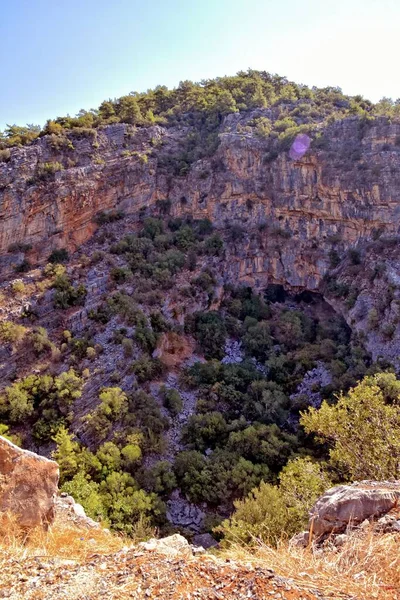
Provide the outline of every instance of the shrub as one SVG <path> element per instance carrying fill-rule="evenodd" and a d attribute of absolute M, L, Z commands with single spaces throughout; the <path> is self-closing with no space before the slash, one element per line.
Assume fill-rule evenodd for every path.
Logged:
<path fill-rule="evenodd" d="M 224 244 L 222 239 L 219 234 L 215 233 L 206 239 L 205 244 L 205 250 L 206 254 L 213 256 L 221 256 L 223 251 Z"/>
<path fill-rule="evenodd" d="M 114 222 L 120 220 L 124 217 L 124 215 L 123 211 L 114 209 L 116 210 L 104 211 L 102 211 L 97 214 L 94 219 L 97 224 L 101 225 Z"/>
<path fill-rule="evenodd" d="M 195 415 L 191 415 L 183 431 L 183 439 L 186 444 L 190 444 L 195 449 L 203 452 L 208 448 L 213 448 L 222 443 L 227 434 L 227 424 L 223 416 L 220 412 L 211 412 L 207 414 Z"/>
<path fill-rule="evenodd" d="M 274 486 L 263 482 L 244 499 L 234 502 L 235 510 L 231 518 L 223 522 L 221 526 L 215 530 L 224 535 L 224 543 L 256 544 L 258 540 L 268 544 L 276 545 L 283 538 L 290 537 L 305 527 L 308 521 L 308 512 L 316 500 L 325 490 L 331 486 L 331 482 L 319 465 L 312 462 L 307 458 L 298 458 L 288 463 L 279 476 L 280 486 Z"/>
<path fill-rule="evenodd" d="M 168 496 L 177 486 L 176 478 L 172 470 L 170 462 L 165 461 L 159 461 L 153 465 L 153 467 L 146 472 L 143 477 L 144 483 L 144 487 L 149 491 L 162 495 Z"/>
<path fill-rule="evenodd" d="M 96 358 L 96 352 L 95 348 L 89 346 L 86 350 L 86 357 L 90 360 L 92 360 Z"/>
<path fill-rule="evenodd" d="M 29 260 L 25 259 L 23 261 L 15 266 L 15 272 L 18 273 L 25 273 L 31 270 L 32 268 L 32 266 Z"/>
<path fill-rule="evenodd" d="M 337 267 L 340 263 L 341 261 L 340 257 L 338 253 L 335 249 L 331 249 L 328 255 L 330 262 L 330 266 L 333 268 Z"/>
<path fill-rule="evenodd" d="M 53 301 L 55 307 L 65 309 L 72 306 L 76 306 L 84 304 L 87 293 L 85 286 L 81 284 L 76 287 L 73 286 L 68 276 L 63 274 L 56 277 L 52 286 L 55 290 Z"/>
<path fill-rule="evenodd" d="M 400 409 L 399 405 L 400 391 L 400 383 L 392 373 L 380 373 L 373 376 L 366 377 L 346 395 L 340 395 L 337 403 L 331 406 L 325 401 L 319 410 L 312 408 L 302 414 L 301 422 L 307 433 L 315 433 L 319 439 L 329 442 L 331 446 L 330 455 L 331 462 L 340 469 L 343 474 L 355 480 L 369 479 L 374 480 L 384 480 L 393 477 L 398 478 L 400 474 Z"/>
<path fill-rule="evenodd" d="M 93 481 L 90 481 L 83 471 L 79 471 L 71 480 L 64 483 L 61 489 L 61 491 L 70 495 L 78 502 L 82 505 L 87 516 L 95 520 L 100 520 L 107 524 L 106 518 L 107 512 L 99 492 L 99 484 Z"/>
<path fill-rule="evenodd" d="M 142 236 L 150 238 L 148 239 L 154 240 L 156 236 L 162 234 L 164 230 L 163 222 L 159 219 L 149 217 L 144 220 L 143 225 Z"/>
<path fill-rule="evenodd" d="M 134 339 L 141 349 L 149 354 L 153 352 L 156 346 L 157 342 L 157 337 L 155 333 L 149 327 L 137 326 L 134 335 Z"/>
<path fill-rule="evenodd" d="M 361 262 L 361 258 L 360 251 L 354 248 L 350 248 L 348 252 L 349 259 L 352 265 L 359 265 Z"/>
<path fill-rule="evenodd" d="M 36 175 L 37 179 L 42 180 L 47 180 L 54 179 L 55 174 L 60 171 L 64 169 L 63 165 L 59 162 L 55 161 L 55 162 L 38 163 L 37 168 Z"/>
<path fill-rule="evenodd" d="M 220 314 L 214 311 L 199 313 L 194 313 L 194 329 L 193 333 L 201 349 L 207 358 L 222 358 L 224 354 L 225 341 L 227 333 L 224 321 Z"/>
<path fill-rule="evenodd" d="M 7 149 L 0 149 L 0 163 L 4 162 L 5 163 L 10 161 L 11 155 L 10 150 L 6 148 Z"/>
<path fill-rule="evenodd" d="M 132 365 L 132 370 L 135 375 L 140 383 L 152 380 L 161 375 L 163 371 L 163 366 L 159 359 L 153 359 L 147 355 L 143 355 L 142 357 L 135 361 Z"/>
<path fill-rule="evenodd" d="M 118 284 L 122 283 L 126 281 L 132 276 L 132 272 L 129 269 L 121 267 L 116 267 L 112 269 L 111 270 L 110 275 L 113 280 Z"/>
<path fill-rule="evenodd" d="M 192 280 L 192 284 L 196 286 L 202 290 L 210 294 L 213 292 L 216 281 L 213 275 L 207 271 L 202 271 L 198 277 Z"/>
<path fill-rule="evenodd" d="M 27 252 L 32 249 L 32 245 L 28 243 L 18 242 L 16 242 L 11 244 L 8 248 L 8 252 L 12 253 L 15 252 Z"/>
<path fill-rule="evenodd" d="M 124 355 L 127 359 L 133 355 L 133 349 L 134 349 L 132 340 L 128 338 L 123 338 L 121 344 L 122 342 L 123 352 L 124 350 Z"/>
<path fill-rule="evenodd" d="M 181 396 L 177 390 L 171 388 L 167 388 L 163 387 L 161 390 L 163 398 L 163 404 L 168 410 L 172 416 L 176 416 L 182 411 L 183 407 L 183 402 Z"/>
<path fill-rule="evenodd" d="M 17 343 L 21 341 L 24 337 L 27 331 L 25 327 L 12 322 L 13 321 L 2 321 L 0 324 L 0 338 L 1 342 L 6 343 Z"/>
<path fill-rule="evenodd" d="M 11 287 L 12 292 L 16 295 L 22 295 L 25 291 L 25 284 L 21 281 L 17 281 L 19 280 L 12 282 Z"/>
<path fill-rule="evenodd" d="M 48 334 L 45 328 L 41 327 L 37 327 L 32 330 L 27 336 L 27 343 L 33 350 L 36 355 L 40 355 L 49 352 L 53 348 L 53 344 L 51 342 L 48 338 Z"/>

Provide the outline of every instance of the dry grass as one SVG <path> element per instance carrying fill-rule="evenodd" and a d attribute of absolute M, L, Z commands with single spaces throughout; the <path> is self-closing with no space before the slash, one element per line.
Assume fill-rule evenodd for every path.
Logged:
<path fill-rule="evenodd" d="M 70 523 L 57 523 L 46 532 L 39 528 L 30 532 L 28 537 L 18 527 L 15 522 L 15 517 L 6 515 L 0 523 L 0 553 L 1 559 L 14 558 L 20 560 L 37 556 L 43 557 L 68 559 L 83 562 L 92 554 L 109 554 L 120 550 L 127 545 L 131 545 L 126 538 L 111 534 L 103 529 L 87 529 L 79 528 Z"/>
<path fill-rule="evenodd" d="M 351 597 L 364 600 L 400 600 L 400 559 L 398 534 L 377 534 L 372 529 L 353 536 L 339 549 L 331 548 L 323 551 L 310 548 L 306 549 L 290 547 L 287 542 L 282 542 L 277 549 L 260 544 L 254 549 L 235 546 L 224 553 L 233 559 L 251 562 L 259 562 L 272 569 L 278 574 L 292 579 L 299 584 L 315 588 L 327 595 L 331 594 L 338 598 L 343 597 Z"/>
<path fill-rule="evenodd" d="M 223 558 L 229 558 L 229 563 L 250 564 L 270 568 L 278 575 L 292 579 L 299 588 L 306 590 L 316 590 L 325 597 L 365 600 L 400 600 L 400 555 L 398 551 L 399 534 L 377 534 L 372 528 L 351 537 L 340 549 L 328 548 L 323 551 L 316 549 L 291 548 L 287 542 L 283 542 L 275 549 L 262 544 L 252 548 L 236 545 L 218 553 Z M 83 567 L 96 555 L 111 555 L 124 547 L 132 545 L 132 540 L 110 534 L 103 530 L 88 530 L 80 529 L 69 523 L 57 523 L 46 533 L 40 530 L 34 531 L 25 541 L 22 534 L 15 526 L 15 520 L 7 518 L 0 525 L 0 573 L 12 559 L 22 566 L 23 561 L 36 557 L 52 559 L 66 559 L 75 561 Z M 152 569 L 152 558 L 145 568 Z"/>

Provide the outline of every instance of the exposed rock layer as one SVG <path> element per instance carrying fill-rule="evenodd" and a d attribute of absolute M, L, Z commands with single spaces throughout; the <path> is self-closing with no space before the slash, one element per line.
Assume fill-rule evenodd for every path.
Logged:
<path fill-rule="evenodd" d="M 59 469 L 57 463 L 29 451 L 20 449 L 9 441 L 0 436 L 0 512 L 16 515 L 18 524 L 25 529 L 41 526 L 45 528 L 54 521 L 55 511 L 55 502 L 58 490 Z"/>
<path fill-rule="evenodd" d="M 55 149 L 50 137 L 42 138 L 29 147 L 12 149 L 10 162 L 0 165 L 0 252 L 5 253 L 11 244 L 18 242 L 33 245 L 30 255 L 34 259 L 47 257 L 52 248 L 65 247 L 73 250 L 90 237 L 96 227 L 94 217 L 99 211 L 118 208 L 132 214 L 168 198 L 171 202 L 171 215 L 178 216 L 186 213 L 198 218 L 208 217 L 216 227 L 223 229 L 232 224 L 240 225 L 249 234 L 228 259 L 227 279 L 244 281 L 261 286 L 272 280 L 295 289 L 316 289 L 329 264 L 328 255 L 334 244 L 345 248 L 370 235 L 373 229 L 397 234 L 399 225 L 400 147 L 396 144 L 400 134 L 400 124 L 389 124 L 383 117 L 367 127 L 356 117 L 334 123 L 324 130 L 324 149 L 312 149 L 300 160 L 294 161 L 283 151 L 274 161 L 265 160 L 268 142 L 238 132 L 237 125 L 252 115 L 229 115 L 221 128 L 220 145 L 214 158 L 196 162 L 186 176 L 174 178 L 162 165 L 162 157 L 177 150 L 184 131 L 156 126 L 142 130 L 121 124 L 108 126 L 98 131 L 96 138 L 73 139 L 74 150 Z M 37 164 L 56 161 L 64 164 L 64 170 L 57 172 L 53 181 L 39 181 L 37 175 Z M 22 259 L 18 255 L 2 259 L 5 265 Z"/>

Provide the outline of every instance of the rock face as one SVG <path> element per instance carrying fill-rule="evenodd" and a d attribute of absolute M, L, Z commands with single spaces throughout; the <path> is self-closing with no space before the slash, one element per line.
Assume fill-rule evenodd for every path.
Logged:
<path fill-rule="evenodd" d="M 70 138 L 74 148 L 60 149 L 48 135 L 28 147 L 12 149 L 10 162 L 0 164 L 0 253 L 6 253 L 12 243 L 31 244 L 30 259 L 46 258 L 53 248 L 64 247 L 73 250 L 90 237 L 96 227 L 94 217 L 100 210 L 119 209 L 130 215 L 156 206 L 158 201 L 169 199 L 171 216 L 191 215 L 196 218 L 209 218 L 218 229 L 239 225 L 248 234 L 228 257 L 226 278 L 232 281 L 245 281 L 257 286 L 272 282 L 281 283 L 290 288 L 315 290 L 329 265 L 328 255 L 335 242 L 345 249 L 364 238 L 370 238 L 373 230 L 379 229 L 392 234 L 399 231 L 400 146 L 396 143 L 400 135 L 400 125 L 379 117 L 372 125 L 365 127 L 358 117 L 348 118 L 324 127 L 324 148 L 311 148 L 301 160 L 292 160 L 287 152 L 282 152 L 275 158 L 267 160 L 268 140 L 261 140 L 251 134 L 242 135 L 240 128 L 255 116 L 263 116 L 263 110 L 227 116 L 220 129 L 220 145 L 214 157 L 195 162 L 186 176 L 176 176 L 163 166 L 162 156 L 174 153 L 184 133 L 177 128 L 150 127 L 141 129 L 122 124 L 110 125 L 96 131 L 96 137 Z M 38 164 L 47 162 L 61 163 L 64 168 L 46 180 L 38 178 Z M 12 257 L 4 255 L 3 269 L 12 265 Z M 21 253 L 15 253 L 14 262 L 21 261 Z"/>
<path fill-rule="evenodd" d="M 53 522 L 55 514 L 55 502 L 58 492 L 59 469 L 57 463 L 31 452 L 19 448 L 6 439 L 0 436 L 0 512 L 8 512 L 16 516 L 19 525 L 24 529 L 29 529 L 39 526 L 46 528 Z"/>
<path fill-rule="evenodd" d="M 387 513 L 397 506 L 400 500 L 400 482 L 375 482 L 365 481 L 355 483 L 351 485 L 344 485 L 333 488 L 320 497 L 310 512 L 310 526 L 317 538 L 327 534 L 344 532 L 348 525 L 357 525 L 368 519 L 376 519 Z"/>
<path fill-rule="evenodd" d="M 67 522 L 79 528 L 86 529 L 99 529 L 101 525 L 86 515 L 85 511 L 81 504 L 75 502 L 74 498 L 62 492 L 59 497 L 56 498 L 55 507 L 55 515 L 57 522 Z"/>

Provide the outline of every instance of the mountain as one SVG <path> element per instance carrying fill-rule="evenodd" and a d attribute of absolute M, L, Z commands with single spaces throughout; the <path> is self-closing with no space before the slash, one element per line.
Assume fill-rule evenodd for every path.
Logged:
<path fill-rule="evenodd" d="M 348 98 L 337 88 L 312 89 L 263 72 L 249 72 L 199 83 L 184 82 L 173 91 L 163 87 L 102 103 L 98 110 L 48 121 L 44 129 L 9 127 L 0 139 L 0 262 L 1 266 L 0 431 L 45 455 L 54 455 L 61 467 L 62 486 L 86 507 L 87 513 L 131 534 L 144 523 L 189 532 L 209 531 L 232 511 L 233 504 L 263 480 L 276 483 L 284 465 L 299 454 L 319 460 L 328 458 L 328 448 L 317 443 L 299 424 L 299 412 L 348 390 L 366 375 L 391 366 L 398 367 L 400 291 L 398 193 L 400 186 L 400 122 L 398 105 L 385 101 L 374 105 L 358 96 Z"/>

